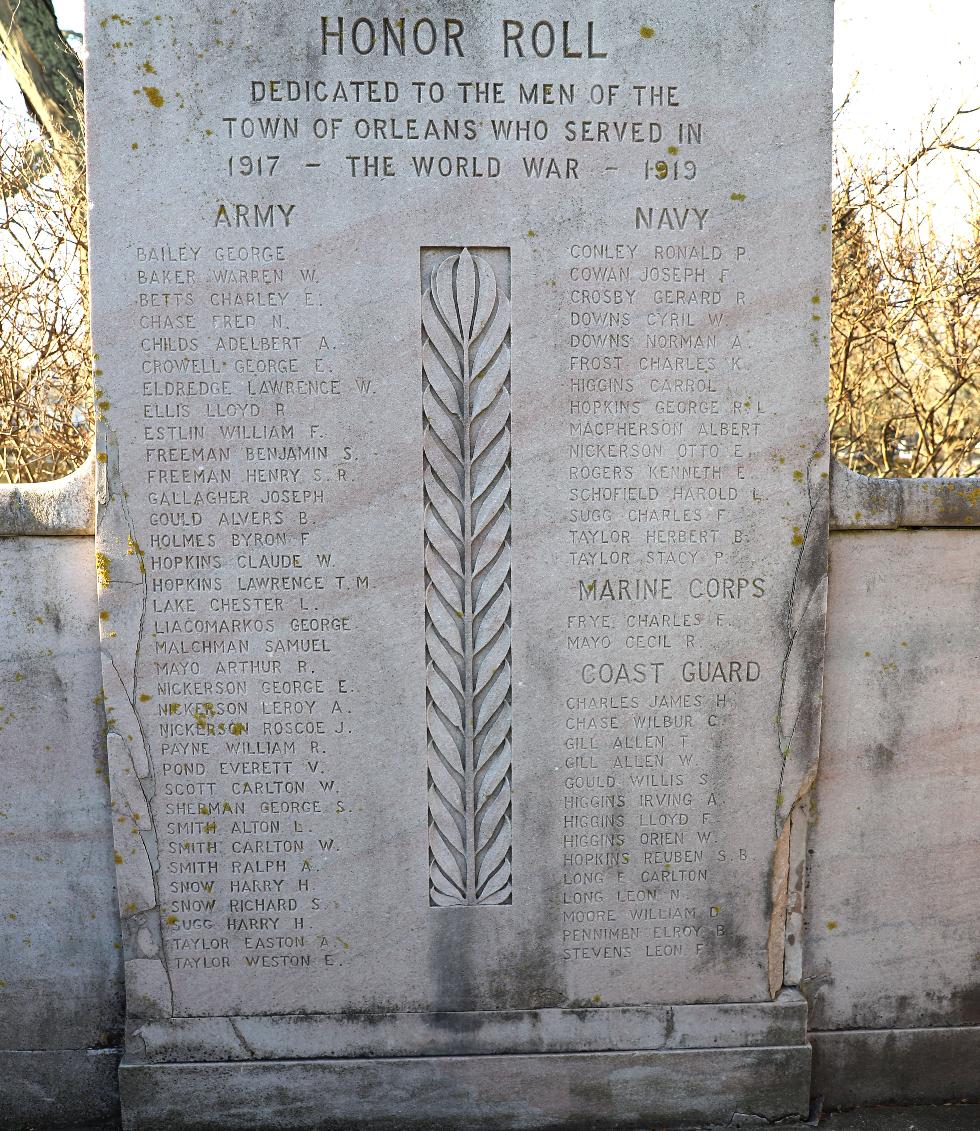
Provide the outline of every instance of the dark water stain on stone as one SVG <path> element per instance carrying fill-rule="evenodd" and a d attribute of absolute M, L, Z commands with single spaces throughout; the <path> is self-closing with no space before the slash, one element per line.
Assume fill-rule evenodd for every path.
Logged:
<path fill-rule="evenodd" d="M 877 743 L 871 752 L 871 761 L 872 765 L 875 769 L 884 770 L 891 769 L 896 756 L 895 751 L 882 743 Z"/>

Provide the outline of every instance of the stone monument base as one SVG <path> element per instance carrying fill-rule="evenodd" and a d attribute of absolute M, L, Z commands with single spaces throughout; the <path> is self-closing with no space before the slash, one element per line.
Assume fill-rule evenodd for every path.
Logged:
<path fill-rule="evenodd" d="M 299 1059 L 242 1059 L 253 1031 L 261 1049 L 262 1019 L 235 1019 L 239 1048 L 234 1059 L 182 1063 L 125 1059 L 119 1072 L 125 1131 L 313 1131 L 517 1131 L 679 1128 L 709 1124 L 738 1125 L 740 1115 L 749 1121 L 805 1119 L 809 1104 L 811 1051 L 805 1035 L 806 1005 L 799 995 L 787 992 L 774 1004 L 650 1007 L 649 1032 L 657 1047 L 608 1050 L 615 1040 L 617 1009 L 523 1011 L 510 1016 L 526 1050 L 488 1051 L 483 1055 L 393 1055 L 381 1037 L 376 1055 Z M 332 1021 L 295 1017 L 305 1048 L 314 1047 L 317 1028 L 337 1035 Z M 541 1052 L 561 1027 L 571 1045 L 606 1043 L 606 1050 Z M 493 1015 L 456 1014 L 456 1035 L 477 1032 Z M 158 1054 L 164 1050 L 156 1022 L 146 1034 Z M 441 1017 L 444 1025 L 449 1015 L 414 1015 L 415 1019 Z"/>

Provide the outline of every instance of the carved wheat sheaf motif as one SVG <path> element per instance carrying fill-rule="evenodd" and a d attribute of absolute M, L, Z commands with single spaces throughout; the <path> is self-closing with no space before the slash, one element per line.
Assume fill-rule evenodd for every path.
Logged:
<path fill-rule="evenodd" d="M 439 261 L 422 296 L 424 455 L 424 565 L 425 573 L 430 905 L 436 906 L 501 905 L 512 901 L 511 754 L 511 531 L 510 303 L 487 260 L 464 249 Z"/>

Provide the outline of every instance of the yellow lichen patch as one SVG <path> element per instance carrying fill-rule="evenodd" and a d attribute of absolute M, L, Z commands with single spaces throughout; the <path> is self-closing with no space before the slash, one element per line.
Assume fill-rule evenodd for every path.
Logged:
<path fill-rule="evenodd" d="M 173 925 L 177 923 L 177 917 L 173 915 L 166 916 L 165 922 L 169 925 Z"/>
<path fill-rule="evenodd" d="M 100 620 L 105 621 L 109 619 L 110 613 L 106 610 L 101 610 L 99 614 Z"/>
<path fill-rule="evenodd" d="M 154 697 L 150 694 L 145 692 L 140 694 L 139 699 L 140 702 L 149 702 Z"/>
<path fill-rule="evenodd" d="M 639 30 L 640 37 L 648 40 L 654 38 L 655 34 L 655 30 L 647 25 L 642 25 Z"/>
<path fill-rule="evenodd" d="M 141 65 L 145 73 L 154 74 L 156 73 L 156 69 L 148 59 Z"/>
<path fill-rule="evenodd" d="M 199 731 L 205 733 L 214 734 L 215 731 L 209 720 L 214 716 L 215 710 L 214 704 L 210 702 L 204 702 L 194 709 L 192 714 Z"/>
<path fill-rule="evenodd" d="M 154 86 L 143 86 L 142 91 L 146 96 L 152 106 L 156 108 L 160 108 L 164 105 L 165 101 L 158 88 Z"/>
<path fill-rule="evenodd" d="M 835 920 L 829 920 L 826 925 L 828 930 L 835 930 L 838 926 L 838 922 Z"/>
<path fill-rule="evenodd" d="M 234 722 L 230 724 L 229 729 L 230 733 L 237 736 L 242 734 L 245 730 L 245 725 L 241 722 Z"/>
<path fill-rule="evenodd" d="M 99 452 L 96 457 L 98 462 L 103 464 L 107 463 L 107 453 L 103 452 Z"/>
<path fill-rule="evenodd" d="M 803 471 L 798 469 L 793 471 L 793 479 L 798 482 L 803 480 L 804 476 Z"/>
<path fill-rule="evenodd" d="M 527 233 L 528 238 L 534 238 L 537 236 L 537 232 L 533 229 L 529 229 Z"/>
<path fill-rule="evenodd" d="M 790 543 L 794 546 L 802 546 L 804 542 L 804 538 L 799 527 L 793 527 L 793 535 Z"/>
<path fill-rule="evenodd" d="M 135 141 L 131 143 L 131 150 L 134 150 L 132 151 L 138 150 L 139 146 L 137 142 L 135 142 Z"/>
<path fill-rule="evenodd" d="M 111 581 L 110 568 L 110 560 L 108 556 L 100 551 L 96 553 L 96 571 L 98 583 L 100 587 L 105 588 L 109 586 Z"/>
<path fill-rule="evenodd" d="M 730 199 L 735 202 L 744 202 L 747 196 L 743 193 L 732 192 L 730 196 Z"/>
<path fill-rule="evenodd" d="M 669 155 L 674 156 L 679 153 L 679 147 L 672 145 L 668 147 L 667 151 Z"/>

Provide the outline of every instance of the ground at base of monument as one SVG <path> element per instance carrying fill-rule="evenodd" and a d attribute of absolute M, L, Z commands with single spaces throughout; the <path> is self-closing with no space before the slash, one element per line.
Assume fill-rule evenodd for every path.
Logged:
<path fill-rule="evenodd" d="M 891 1107 L 884 1106 L 829 1113 L 822 1118 L 818 1126 L 823 1131 L 978 1131 L 980 1127 L 980 1103 L 954 1103 L 943 1105 Z"/>
<path fill-rule="evenodd" d="M 878 1106 L 824 1114 L 818 1123 L 811 1122 L 781 1125 L 785 1127 L 817 1127 L 822 1131 L 980 1131 L 980 1104 L 967 1103 L 920 1106 Z M 22 1127 L 18 1131 L 118 1131 L 119 1122 L 105 1122 L 96 1124 L 76 1125 L 69 1128 L 60 1123 L 56 1126 L 33 1123 Z M 722 1126 L 731 1131 L 737 1128 L 781 1126 L 748 1116 L 740 1120 Z M 718 1124 L 690 1131 L 722 1131 Z"/>
<path fill-rule="evenodd" d="M 884 1105 L 824 1113 L 820 1118 L 801 1123 L 774 1123 L 750 1115 L 735 1119 L 727 1125 L 715 1125 L 700 1128 L 695 1131 L 716 1131 L 756 1127 L 815 1127 L 822 1131 L 980 1131 L 980 1103 L 950 1103 L 939 1105 L 892 1106 Z"/>

